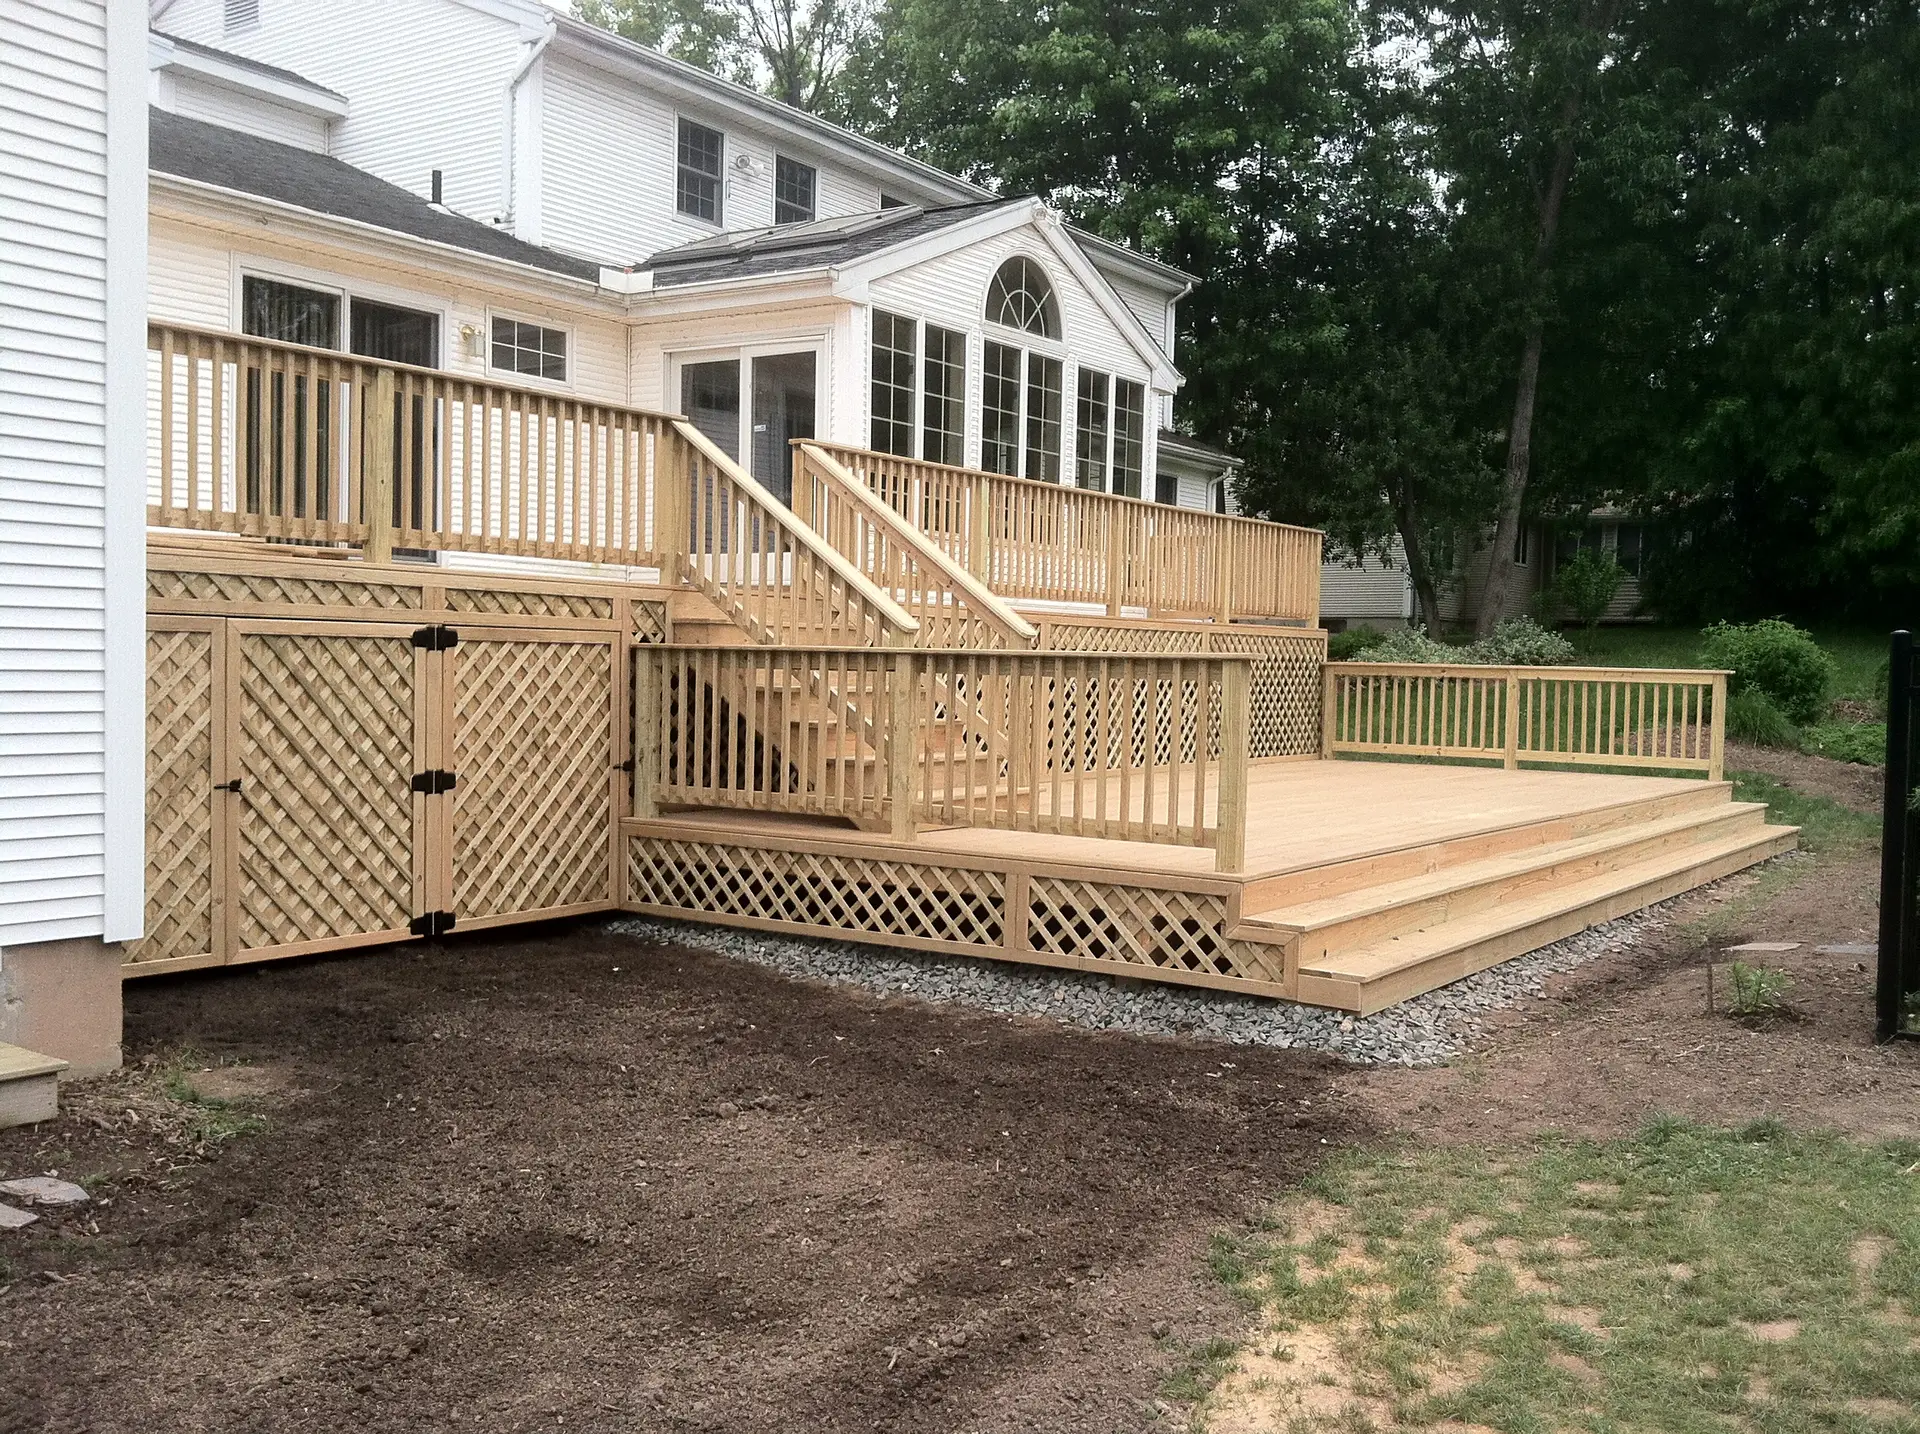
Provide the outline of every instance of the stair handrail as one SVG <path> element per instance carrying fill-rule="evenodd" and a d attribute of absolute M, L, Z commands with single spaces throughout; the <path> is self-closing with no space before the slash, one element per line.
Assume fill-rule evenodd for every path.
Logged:
<path fill-rule="evenodd" d="M 843 491 L 843 496 L 867 518 L 913 554 L 916 560 L 938 573 L 978 616 L 998 633 L 1003 640 L 1014 646 L 1036 648 L 1039 641 L 1039 630 L 982 582 L 874 493 L 821 446 L 808 440 L 796 440 L 795 445 L 820 472 Z"/>
<path fill-rule="evenodd" d="M 887 628 L 903 637 L 907 646 L 920 630 L 919 622 L 844 556 L 685 418 L 674 418 L 671 427 L 678 436 L 713 465 L 746 496 L 759 518 L 781 529 L 800 547 L 821 563 L 882 620 L 883 627 L 875 646 L 890 646 Z M 716 586 L 724 589 L 725 583 L 709 576 Z M 696 578 L 689 562 L 689 580 Z"/>

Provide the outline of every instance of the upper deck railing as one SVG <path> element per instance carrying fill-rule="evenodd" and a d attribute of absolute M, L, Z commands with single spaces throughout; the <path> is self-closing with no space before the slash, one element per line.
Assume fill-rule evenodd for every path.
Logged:
<path fill-rule="evenodd" d="M 1116 615 L 1133 608 L 1153 616 L 1279 619 L 1318 623 L 1322 534 L 1316 530 L 1190 509 L 822 443 L 819 447 L 1002 597 L 1016 600 L 1097 604 Z"/>

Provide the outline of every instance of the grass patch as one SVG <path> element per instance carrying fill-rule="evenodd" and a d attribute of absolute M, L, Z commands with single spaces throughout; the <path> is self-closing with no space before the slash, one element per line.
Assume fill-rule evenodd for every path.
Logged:
<path fill-rule="evenodd" d="M 1769 822 L 1801 827 L 1800 847 L 1814 853 L 1857 851 L 1877 843 L 1881 829 L 1879 819 L 1822 796 L 1802 792 L 1761 773 L 1728 772 L 1737 802 L 1765 802 Z"/>
<path fill-rule="evenodd" d="M 1480 1425 L 1516 1434 L 1658 1430 L 1673 1434 L 1920 1431 L 1920 1142 L 1860 1145 L 1762 1123 L 1731 1132 L 1660 1120 L 1626 1141 L 1581 1143 L 1547 1140 L 1521 1152 L 1417 1148 L 1351 1153 L 1324 1167 L 1275 1231 L 1241 1241 L 1235 1290 L 1260 1303 L 1263 1327 L 1201 1409 L 1235 1425 L 1309 1434 L 1356 1427 Z"/>
<path fill-rule="evenodd" d="M 193 1089 L 188 1078 L 191 1072 L 205 1068 L 205 1063 L 193 1051 L 180 1051 L 163 1068 L 161 1086 L 168 1098 L 186 1109 L 187 1119 L 183 1135 L 190 1146 L 209 1148 L 239 1137 L 258 1133 L 266 1128 L 267 1119 L 236 1102 L 203 1095 Z"/>
<path fill-rule="evenodd" d="M 1859 764 L 1882 765 L 1886 754 L 1886 725 L 1884 721 L 1851 722 L 1826 720 L 1801 730 L 1800 747 L 1810 753 Z"/>

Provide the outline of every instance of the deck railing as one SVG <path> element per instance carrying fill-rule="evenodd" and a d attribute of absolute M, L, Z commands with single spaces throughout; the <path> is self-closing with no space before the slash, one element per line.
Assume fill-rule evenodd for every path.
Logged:
<path fill-rule="evenodd" d="M 1030 649 L 1037 645 L 1038 630 L 921 532 L 873 494 L 818 445 L 800 440 L 794 444 L 793 476 L 796 513 L 881 591 L 896 599 L 919 624 L 918 645 L 929 647 Z"/>
<path fill-rule="evenodd" d="M 156 527 L 232 533 L 300 543 L 357 546 L 377 561 L 399 549 L 476 552 L 661 569 L 664 579 L 698 586 L 761 640 L 886 646 L 915 639 L 918 623 L 693 427 L 675 417 L 290 344 L 154 323 L 149 329 L 149 523 Z"/>
<path fill-rule="evenodd" d="M 634 735 L 636 814 L 652 816 L 664 805 L 840 816 L 910 836 L 919 823 L 1046 832 L 1214 849 L 1217 869 L 1237 872 L 1244 862 L 1248 766 L 1247 677 L 1251 659 L 1150 654 L 1078 655 L 962 650 L 773 647 L 724 649 L 642 644 L 633 650 L 638 683 Z"/>
<path fill-rule="evenodd" d="M 1274 618 L 1318 622 L 1322 534 L 1314 530 L 1194 510 L 822 443 L 822 450 L 1004 599 L 1101 604 L 1111 615 L 1138 608 L 1154 616 Z"/>
<path fill-rule="evenodd" d="M 1709 670 L 1536 667 L 1338 662 L 1323 667 L 1323 755 L 1351 754 L 1500 760 L 1509 769 L 1528 764 L 1700 771 L 1717 782 L 1723 775 L 1727 673 Z"/>

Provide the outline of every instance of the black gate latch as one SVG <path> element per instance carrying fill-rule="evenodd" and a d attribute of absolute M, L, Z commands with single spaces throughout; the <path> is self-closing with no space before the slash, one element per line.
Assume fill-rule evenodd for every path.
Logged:
<path fill-rule="evenodd" d="M 413 792 L 434 795 L 443 794 L 454 789 L 457 782 L 457 775 L 453 772 L 442 769 L 432 769 L 414 774 L 411 780 L 411 788 Z"/>
<path fill-rule="evenodd" d="M 437 624 L 416 629 L 412 635 L 412 645 L 432 652 L 445 651 L 457 646 L 459 639 L 457 629 L 450 626 Z"/>
<path fill-rule="evenodd" d="M 454 913 L 447 911 L 437 911 L 423 914 L 412 919 L 408 927 L 412 934 L 428 937 L 436 937 L 452 930 L 455 924 Z"/>

